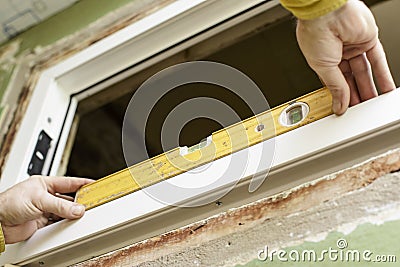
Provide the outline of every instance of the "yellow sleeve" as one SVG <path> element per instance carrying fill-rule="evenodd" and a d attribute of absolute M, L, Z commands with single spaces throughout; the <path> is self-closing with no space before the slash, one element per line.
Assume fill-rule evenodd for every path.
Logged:
<path fill-rule="evenodd" d="M 342 7 L 348 0 L 280 0 L 281 4 L 287 9 L 295 16 L 300 19 L 308 20 L 317 18 Z"/>
<path fill-rule="evenodd" d="M 1 225 L 0 223 L 0 254 L 4 252 L 5 250 L 5 240 Z"/>

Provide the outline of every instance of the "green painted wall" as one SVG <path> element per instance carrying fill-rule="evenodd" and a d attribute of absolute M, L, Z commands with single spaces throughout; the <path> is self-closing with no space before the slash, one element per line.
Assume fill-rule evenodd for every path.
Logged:
<path fill-rule="evenodd" d="M 61 12 L 20 34 L 13 39 L 3 44 L 0 48 L 0 99 L 2 98 L 14 68 L 14 63 L 8 60 L 2 59 L 2 50 L 13 41 L 20 40 L 20 47 L 16 55 L 17 56 L 23 52 L 28 50 L 32 50 L 36 47 L 44 47 L 53 43 L 60 39 L 78 31 L 110 12 L 135 0 L 115 0 L 111 1 L 107 0 L 80 0 L 75 4 Z"/>
<path fill-rule="evenodd" d="M 344 235 L 337 232 L 330 233 L 325 240 L 318 242 L 306 242 L 302 245 L 284 248 L 286 254 L 281 257 L 289 259 L 286 262 L 280 261 L 276 255 L 273 260 L 268 259 L 265 261 L 259 260 L 256 254 L 254 260 L 244 265 L 238 265 L 235 267 L 262 267 L 266 266 L 281 267 L 338 266 L 400 266 L 400 240 L 399 236 L 400 220 L 383 223 L 382 225 L 365 224 L 360 226 L 348 235 Z M 298 251 L 300 255 L 306 250 L 312 250 L 316 252 L 317 257 L 317 262 L 309 261 L 292 261 L 289 257 L 290 252 L 294 259 L 297 253 L 292 250 Z M 332 259 L 335 259 L 335 254 L 339 257 L 337 261 L 331 261 L 328 254 L 325 254 L 325 261 L 318 261 L 323 250 L 329 250 L 330 247 L 333 250 L 341 251 L 344 253 L 338 252 L 332 252 Z M 396 256 L 396 262 L 373 262 L 376 256 L 384 256 L 392 255 Z M 352 261 L 353 257 L 349 251 L 353 251 L 358 250 L 361 254 L 360 262 Z M 347 247 L 341 250 L 338 248 L 337 241 L 343 238 L 347 243 Z M 366 256 L 373 260 L 370 262 L 365 261 L 361 258 L 364 251 L 369 251 L 373 254 L 367 252 Z M 340 260 L 341 253 L 343 256 L 343 261 Z M 266 249 L 260 246 L 260 250 Z M 305 259 L 309 259 L 306 253 Z M 262 253 L 260 257 L 265 257 Z M 350 261 L 346 261 L 347 257 Z"/>
<path fill-rule="evenodd" d="M 3 96 L 8 84 L 15 66 L 13 63 L 8 63 L 0 65 L 0 100 L 1 100 Z"/>
<path fill-rule="evenodd" d="M 22 39 L 21 47 L 21 51 L 39 46 L 45 46 L 50 44 L 81 29 L 100 18 L 106 14 L 134 0 L 115 0 L 111 1 L 107 0 L 81 0 L 65 10 L 35 26 L 19 35 L 17 38 Z"/>

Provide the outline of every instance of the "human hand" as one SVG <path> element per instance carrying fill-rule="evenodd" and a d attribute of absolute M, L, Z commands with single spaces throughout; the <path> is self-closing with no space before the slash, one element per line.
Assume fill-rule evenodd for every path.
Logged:
<path fill-rule="evenodd" d="M 319 18 L 311 20 L 299 20 L 297 27 L 297 39 L 300 47 L 309 65 L 319 76 L 322 81 L 331 91 L 333 98 L 332 111 L 338 115 L 343 114 L 349 106 L 355 105 L 378 95 L 372 75 L 372 70 L 381 93 L 385 93 L 394 89 L 395 85 L 391 75 L 383 48 L 378 38 L 378 30 L 372 13 L 364 3 L 358 0 L 349 0 L 344 6 L 337 10 Z"/>
<path fill-rule="evenodd" d="M 69 198 L 59 194 L 74 192 L 84 185 L 94 181 L 88 179 L 64 177 L 54 177 L 32 176 L 32 177 L 16 185 L 4 192 L 0 194 L 0 219 L 6 243 L 10 244 L 22 241 L 28 239 L 35 232 L 49 223 L 49 219 L 53 214 L 62 218 L 75 219 L 82 217 L 85 211 L 84 206 L 67 200 Z"/>

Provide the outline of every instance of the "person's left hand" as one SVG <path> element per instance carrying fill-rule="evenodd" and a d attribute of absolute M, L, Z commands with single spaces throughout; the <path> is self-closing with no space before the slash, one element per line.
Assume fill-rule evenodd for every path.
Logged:
<path fill-rule="evenodd" d="M 0 219 L 6 243 L 9 244 L 19 242 L 27 239 L 35 233 L 38 229 L 43 227 L 49 223 L 49 218 L 54 215 L 62 218 L 75 219 L 82 217 L 85 211 L 85 207 L 77 203 L 67 200 L 69 198 L 59 194 L 74 192 L 84 185 L 93 182 L 93 180 L 80 178 L 60 177 L 53 177 L 33 176 L 0 194 Z"/>

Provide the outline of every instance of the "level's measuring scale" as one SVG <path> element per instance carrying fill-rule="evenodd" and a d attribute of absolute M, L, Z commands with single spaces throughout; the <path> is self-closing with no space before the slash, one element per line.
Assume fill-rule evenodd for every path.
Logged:
<path fill-rule="evenodd" d="M 331 94 L 327 88 L 322 88 L 292 101 L 220 130 L 203 140 L 198 144 L 188 148 L 186 147 L 177 148 L 105 177 L 91 184 L 82 187 L 76 194 L 76 202 L 83 204 L 88 209 L 92 208 L 164 180 L 228 155 L 284 133 L 332 114 L 331 106 L 332 102 Z"/>

